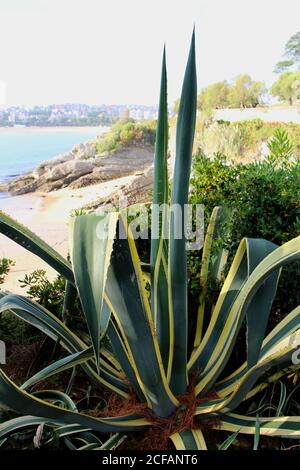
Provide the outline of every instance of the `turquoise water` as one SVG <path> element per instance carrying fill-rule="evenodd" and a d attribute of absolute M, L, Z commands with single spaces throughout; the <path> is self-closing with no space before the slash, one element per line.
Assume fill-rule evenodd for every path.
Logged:
<path fill-rule="evenodd" d="M 100 128 L 92 128 L 82 129 L 62 130 L 49 129 L 45 130 L 39 129 L 26 131 L 18 130 L 0 131 L 0 182 L 32 170 L 42 161 L 71 150 L 75 144 L 88 141 L 104 131 Z"/>

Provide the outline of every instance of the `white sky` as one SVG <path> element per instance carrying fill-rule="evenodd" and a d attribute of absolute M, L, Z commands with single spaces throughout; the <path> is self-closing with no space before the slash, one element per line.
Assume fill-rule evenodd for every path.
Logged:
<path fill-rule="evenodd" d="M 161 57 L 163 44 L 166 40 L 169 83 L 169 99 L 170 105 L 179 95 L 192 28 L 196 23 L 196 34 L 198 81 L 199 88 L 216 81 L 235 77 L 238 73 L 249 73 L 253 79 L 265 80 L 269 86 L 276 79 L 272 72 L 275 63 L 280 60 L 284 45 L 291 35 L 300 30 L 300 0 L 0 0 L 0 78 L 2 94 L 6 84 L 7 95 L 6 104 L 39 104 L 72 102 L 101 103 L 127 103 L 156 104 L 158 99 Z"/>

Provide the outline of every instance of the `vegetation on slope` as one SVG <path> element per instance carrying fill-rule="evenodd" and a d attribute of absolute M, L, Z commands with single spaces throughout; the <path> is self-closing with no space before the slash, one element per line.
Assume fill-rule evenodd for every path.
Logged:
<path fill-rule="evenodd" d="M 101 154 L 108 152 L 113 152 L 132 145 L 137 145 L 154 146 L 155 138 L 156 121 L 139 121 L 129 120 L 125 122 L 119 122 L 112 126 L 110 130 L 99 138 L 96 145 L 97 153 Z"/>
<path fill-rule="evenodd" d="M 195 150 L 196 154 L 203 153 L 208 156 L 214 155 L 216 153 L 220 153 L 224 155 L 229 159 L 233 159 L 237 162 L 256 160 L 266 156 L 268 152 L 267 144 L 277 130 L 284 131 L 286 138 L 290 141 L 293 148 L 293 153 L 296 157 L 300 155 L 300 124 L 276 122 L 265 122 L 259 119 L 250 120 L 246 121 L 230 122 L 222 120 L 214 121 L 208 115 L 208 118 L 203 117 L 198 120 L 195 144 Z"/>

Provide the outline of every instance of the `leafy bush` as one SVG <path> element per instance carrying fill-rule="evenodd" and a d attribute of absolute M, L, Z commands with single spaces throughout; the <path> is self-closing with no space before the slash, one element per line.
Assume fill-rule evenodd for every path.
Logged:
<path fill-rule="evenodd" d="M 21 287 L 26 288 L 26 292 L 29 297 L 37 301 L 46 308 L 56 315 L 56 316 L 61 317 L 62 308 L 64 297 L 65 285 L 65 281 L 62 276 L 57 276 L 52 283 L 47 277 L 45 270 L 36 270 L 30 274 L 26 274 L 23 280 L 20 281 Z"/>
<path fill-rule="evenodd" d="M 198 97 L 198 108 L 202 110 L 222 108 L 226 108 L 255 107 L 262 102 L 262 97 L 266 90 L 264 83 L 262 82 L 253 81 L 250 76 L 246 74 L 242 74 L 237 77 L 233 83 L 229 83 L 225 81 L 214 83 L 205 88 Z"/>
<path fill-rule="evenodd" d="M 294 147 L 288 136 L 287 131 L 280 129 L 276 129 L 272 138 L 268 143 L 268 148 L 270 153 L 268 159 L 268 160 L 277 165 L 289 166 L 290 162 L 294 155 Z"/>
<path fill-rule="evenodd" d="M 20 320 L 13 314 L 9 311 L 4 311 L 0 316 L 0 339 L 6 343 L 6 345 L 15 345 L 13 346 L 21 345 L 25 345 L 35 341 L 39 334 L 36 329 L 24 322 Z"/>
<path fill-rule="evenodd" d="M 153 146 L 155 141 L 155 121 L 144 121 L 138 122 L 131 120 L 124 122 L 120 122 L 114 125 L 109 131 L 99 138 L 96 147 L 98 153 L 101 154 L 105 152 L 111 152 L 135 144 L 148 145 Z"/>
<path fill-rule="evenodd" d="M 21 287 L 25 288 L 28 297 L 36 301 L 56 316 L 66 322 L 70 328 L 71 328 L 75 331 L 86 332 L 86 327 L 83 312 L 78 298 L 72 300 L 72 311 L 70 315 L 64 312 L 64 307 L 66 282 L 63 276 L 59 275 L 52 281 L 49 280 L 45 270 L 35 270 L 30 274 L 26 274 L 23 280 L 20 280 Z"/>
<path fill-rule="evenodd" d="M 6 276 L 9 272 L 11 267 L 15 264 L 12 260 L 6 258 L 2 258 L 0 261 L 0 284 L 3 284 Z"/>

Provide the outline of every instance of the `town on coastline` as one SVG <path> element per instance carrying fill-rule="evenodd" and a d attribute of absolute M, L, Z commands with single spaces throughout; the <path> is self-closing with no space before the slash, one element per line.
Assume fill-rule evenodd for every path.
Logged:
<path fill-rule="evenodd" d="M 120 119 L 125 119 L 130 118 L 138 120 L 148 120 L 157 118 L 157 106 L 135 105 L 137 104 L 125 105 L 107 105 L 103 104 L 99 105 L 77 104 L 52 104 L 41 106 L 18 106 L 0 107 L 0 127 L 33 126 L 105 126 L 110 125 Z"/>

